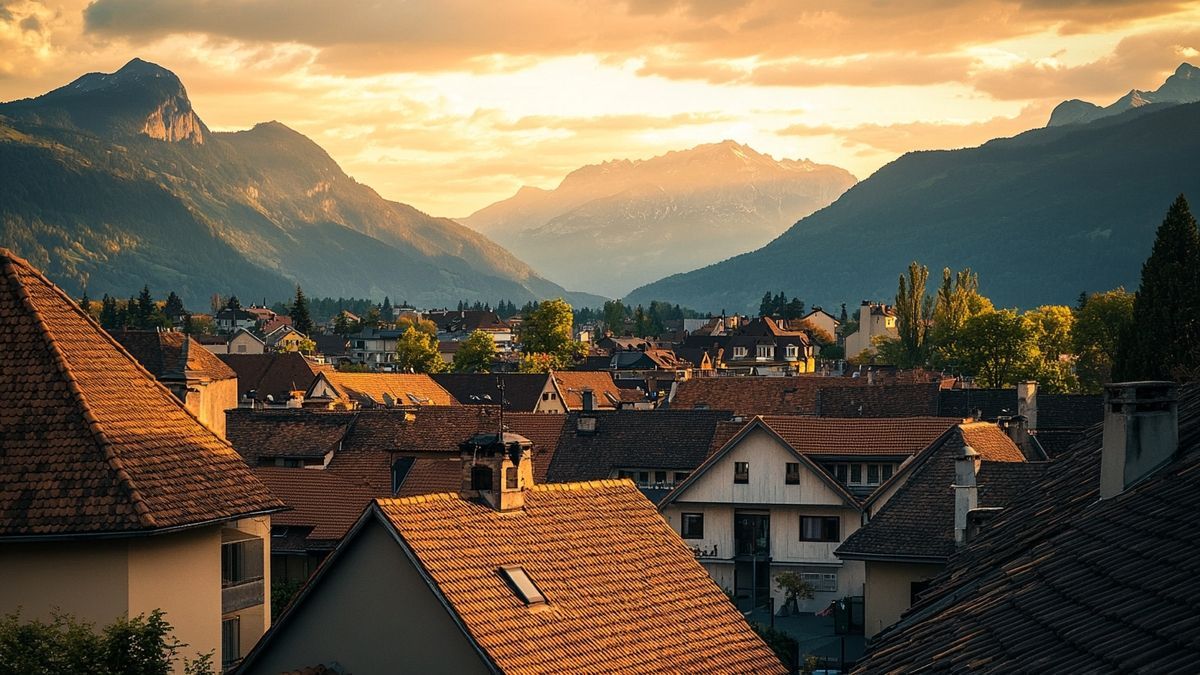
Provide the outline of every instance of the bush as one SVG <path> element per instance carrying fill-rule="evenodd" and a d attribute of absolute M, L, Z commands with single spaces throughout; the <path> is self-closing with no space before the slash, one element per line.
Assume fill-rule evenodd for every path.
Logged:
<path fill-rule="evenodd" d="M 799 643 L 788 634 L 765 625 L 753 623 L 750 625 L 760 637 L 764 640 L 790 672 L 794 672 L 796 667 L 799 653 Z"/>

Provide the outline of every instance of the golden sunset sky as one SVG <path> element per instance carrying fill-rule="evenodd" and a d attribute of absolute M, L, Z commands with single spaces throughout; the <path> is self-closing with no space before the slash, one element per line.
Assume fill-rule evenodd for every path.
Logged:
<path fill-rule="evenodd" d="M 730 138 L 777 157 L 802 158 L 846 167 L 861 179 L 907 150 L 962 147 L 1044 125 L 1054 104 L 1076 97 L 1106 105 L 1131 88 L 1153 89 L 1183 61 L 1200 62 L 1200 3 L 1157 0 L 906 1 L 866 0 L 821 3 L 796 0 L 634 0 L 610 2 L 559 0 L 95 0 L 0 0 L 0 101 L 37 95 L 90 71 L 112 72 L 134 56 L 158 63 L 180 75 L 199 114 L 213 130 L 237 130 L 274 118 L 320 143 L 351 175 L 383 194 L 437 215 L 464 216 L 527 185 L 551 188 L 572 168 L 609 159 L 646 157 Z"/>

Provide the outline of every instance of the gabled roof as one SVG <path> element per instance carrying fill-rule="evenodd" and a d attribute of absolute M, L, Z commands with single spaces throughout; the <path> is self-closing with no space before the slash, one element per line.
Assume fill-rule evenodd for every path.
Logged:
<path fill-rule="evenodd" d="M 598 411 L 590 413 L 574 412 L 567 415 L 546 479 L 553 482 L 565 482 L 609 478 L 616 469 L 673 469 L 691 471 L 704 462 L 718 423 L 731 417 L 729 412 L 686 410 L 682 411 L 657 410 L 653 411 Z M 595 419 L 595 431 L 580 432 L 578 423 L 580 418 Z"/>
<path fill-rule="evenodd" d="M 676 486 L 659 504 L 660 509 L 682 497 L 691 486 L 735 447 L 744 438 L 757 429 L 764 431 L 772 437 L 789 453 L 843 499 L 846 504 L 858 507 L 859 501 L 843 485 L 839 483 L 810 458 L 798 450 L 792 445 L 761 417 L 756 417 L 744 425 L 737 433 L 723 443 L 681 483 Z"/>
<path fill-rule="evenodd" d="M 344 398 L 349 399 L 366 406 L 387 406 L 389 398 L 395 406 L 442 406 L 459 405 L 458 401 L 426 374 L 406 373 L 357 373 L 337 371 L 324 371 L 317 375 L 317 380 L 324 379 Z M 309 387 L 310 393 L 316 384 L 315 380 Z"/>
<path fill-rule="evenodd" d="M 194 526 L 278 510 L 284 505 L 272 496 L 229 445 L 201 424 L 177 399 L 66 295 L 24 260 L 0 248 L 0 373 L 0 478 L 0 539 L 139 534 Z"/>
<path fill-rule="evenodd" d="M 790 416 L 768 416 L 761 418 L 790 445 L 801 453 L 820 457 L 889 456 L 904 457 L 914 455 L 926 448 L 962 420 L 953 418 L 927 417 L 893 418 L 821 418 Z"/>
<path fill-rule="evenodd" d="M 1099 500 L 1098 493 L 1103 434 L 1096 426 L 1070 452 L 1050 463 L 1041 479 L 1024 491 L 957 555 L 902 620 L 876 637 L 858 672 L 905 672 L 934 664 L 947 671 L 984 669 L 999 672 L 1193 672 L 1200 653 L 1200 624 L 1195 619 L 1200 593 L 1197 586 L 1195 561 L 1200 557 L 1200 444 L 1200 390 L 1194 384 L 1179 391 L 1179 452 L 1169 464 L 1115 498 Z"/>
<path fill-rule="evenodd" d="M 117 330 L 110 333 L 138 362 L 159 380 L 194 378 L 213 380 L 222 380 L 236 378 L 237 374 L 213 354 L 183 333 L 170 331 Z"/>
<path fill-rule="evenodd" d="M 281 457 L 294 458 L 321 458 L 338 449 L 354 424 L 357 415 L 353 412 L 294 409 L 262 410 L 238 408 L 226 412 L 226 434 L 229 441 L 252 466 L 257 465 L 260 459 Z"/>
<path fill-rule="evenodd" d="M 917 384 L 893 384 L 874 386 L 836 386 L 820 388 L 817 393 L 816 414 L 821 416 L 838 417 L 893 417 L 938 416 L 940 383 L 921 383 Z"/>
<path fill-rule="evenodd" d="M 428 582 L 439 592 L 471 638 L 500 672 L 735 672 L 784 673 L 782 666 L 693 557 L 692 552 L 629 481 L 598 482 L 536 485 L 526 492 L 524 509 L 515 513 L 502 513 L 452 494 L 377 501 L 373 507 L 417 561 Z M 546 599 L 545 612 L 531 612 L 497 571 L 504 565 L 519 565 Z"/>
<path fill-rule="evenodd" d="M 1036 482 L 1046 467 L 1046 463 L 1026 463 L 1020 451 L 997 426 L 986 423 L 959 424 L 950 434 L 944 435 L 911 472 L 906 481 L 868 523 L 847 538 L 835 553 L 846 559 L 877 559 L 943 561 L 957 550 L 954 539 L 955 477 L 955 461 L 967 444 L 979 452 L 981 463 L 977 478 L 979 507 L 1004 507 L 1021 491 Z"/>
<path fill-rule="evenodd" d="M 499 378 L 503 378 L 505 407 L 506 411 L 533 412 L 537 407 L 549 376 L 542 373 L 469 374 L 461 373 L 440 373 L 432 376 L 435 382 L 448 391 L 460 404 L 467 405 L 493 404 L 499 401 L 499 392 L 497 385 Z M 490 401 L 482 397 L 490 397 Z"/>
<path fill-rule="evenodd" d="M 269 394 L 276 402 L 282 403 L 288 400 L 292 391 L 307 391 L 315 379 L 318 369 L 297 352 L 262 354 L 220 354 L 215 356 L 237 373 L 239 400 L 245 398 L 251 391 L 255 392 L 255 400 L 266 401 Z"/>
<path fill-rule="evenodd" d="M 301 468 L 255 467 L 253 472 L 278 497 L 292 509 L 272 516 L 272 526 L 313 527 L 306 537 L 309 542 L 328 542 L 329 548 L 342 538 L 358 519 L 367 506 L 377 495 L 366 485 L 350 481 L 333 472 Z"/>
<path fill-rule="evenodd" d="M 614 408 L 621 399 L 621 395 L 610 374 L 606 371 L 554 371 L 550 374 L 554 380 L 561 399 L 568 410 L 580 410 L 583 406 L 583 391 L 590 388 L 593 393 L 593 403 L 596 408 Z"/>

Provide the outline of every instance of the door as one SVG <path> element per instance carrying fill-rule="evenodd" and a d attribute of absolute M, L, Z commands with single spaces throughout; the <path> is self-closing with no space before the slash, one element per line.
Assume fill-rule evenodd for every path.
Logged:
<path fill-rule="evenodd" d="M 769 603 L 770 591 L 770 544 L 769 539 L 770 525 L 769 514 L 736 512 L 734 525 L 735 547 L 735 592 L 739 608 L 746 610 L 765 606 Z"/>

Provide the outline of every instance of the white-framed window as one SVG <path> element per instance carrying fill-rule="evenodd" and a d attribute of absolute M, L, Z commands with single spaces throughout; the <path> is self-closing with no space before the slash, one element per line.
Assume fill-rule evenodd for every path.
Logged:
<path fill-rule="evenodd" d="M 774 358 L 774 345 L 758 345 L 756 351 L 757 358 L 770 360 Z"/>
<path fill-rule="evenodd" d="M 733 355 L 735 359 L 745 358 L 747 355 L 747 348 L 740 346 L 735 346 L 733 350 Z"/>
<path fill-rule="evenodd" d="M 794 360 L 798 358 L 798 353 L 799 351 L 797 345 L 786 345 L 786 358 L 789 360 Z"/>

